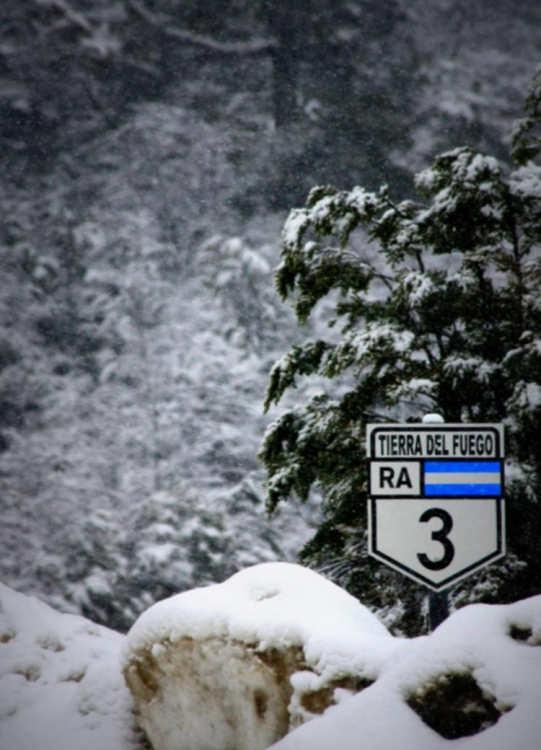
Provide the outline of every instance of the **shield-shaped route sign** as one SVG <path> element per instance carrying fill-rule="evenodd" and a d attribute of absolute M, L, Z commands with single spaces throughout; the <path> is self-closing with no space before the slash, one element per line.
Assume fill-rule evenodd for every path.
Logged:
<path fill-rule="evenodd" d="M 504 510 L 504 426 L 497 424 L 464 425 L 460 424 L 373 424 L 367 426 L 367 453 L 369 461 L 369 554 L 382 562 L 436 591 L 443 590 L 505 555 Z"/>

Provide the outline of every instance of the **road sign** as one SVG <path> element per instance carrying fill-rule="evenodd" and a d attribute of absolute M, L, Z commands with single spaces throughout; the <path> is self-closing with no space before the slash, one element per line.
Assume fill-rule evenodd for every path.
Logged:
<path fill-rule="evenodd" d="M 502 425 L 423 424 L 404 424 L 390 425 L 374 424 L 367 427 L 367 453 L 369 460 L 369 553 L 382 562 L 436 591 L 442 590 L 482 568 L 505 554 L 504 524 L 504 437 Z"/>

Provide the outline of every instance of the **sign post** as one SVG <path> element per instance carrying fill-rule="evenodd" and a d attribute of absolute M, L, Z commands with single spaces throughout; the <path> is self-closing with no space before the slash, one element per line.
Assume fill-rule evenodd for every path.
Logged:
<path fill-rule="evenodd" d="M 504 441 L 503 426 L 498 424 L 465 425 L 461 424 L 424 423 L 420 424 L 373 424 L 367 426 L 367 453 L 369 461 L 369 495 L 368 506 L 370 555 L 436 592 L 440 592 L 503 556 L 505 552 L 504 523 Z"/>

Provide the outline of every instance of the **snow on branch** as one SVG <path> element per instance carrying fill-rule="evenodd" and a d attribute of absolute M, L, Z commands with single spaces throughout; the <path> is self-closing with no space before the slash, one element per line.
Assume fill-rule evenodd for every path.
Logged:
<path fill-rule="evenodd" d="M 83 14 L 73 9 L 66 0 L 38 0 L 37 4 L 43 7 L 49 7 L 57 10 L 72 24 L 82 29 L 87 32 L 92 34 L 94 30 L 93 30 L 92 26 Z"/>
<path fill-rule="evenodd" d="M 277 47 L 277 42 L 273 39 L 253 39 L 249 41 L 235 42 L 221 42 L 208 36 L 176 27 L 172 27 L 168 19 L 150 11 L 141 3 L 137 0 L 128 0 L 129 7 L 150 25 L 157 29 L 163 34 L 175 39 L 221 54 L 250 55 L 264 54 Z"/>

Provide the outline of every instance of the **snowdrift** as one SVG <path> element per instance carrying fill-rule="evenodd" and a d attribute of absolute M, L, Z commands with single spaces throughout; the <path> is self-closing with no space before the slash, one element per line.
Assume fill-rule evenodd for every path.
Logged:
<path fill-rule="evenodd" d="M 267 740 L 276 733 L 283 736 L 272 745 L 273 750 L 438 750 L 452 746 L 464 750 L 538 750 L 541 745 L 541 596 L 508 605 L 473 605 L 456 612 L 431 635 L 411 640 L 392 637 L 370 612 L 344 592 L 312 572 L 294 565 L 269 563 L 246 569 L 222 584 L 179 594 L 148 609 L 125 637 L 76 616 L 61 614 L 39 602 L 0 585 L 0 748 L 8 750 L 142 750 L 146 744 L 135 723 L 134 704 L 121 674 L 149 652 L 157 664 L 148 681 L 172 679 L 185 714 L 171 712 L 175 700 L 162 702 L 161 729 L 183 748 L 189 731 L 194 742 L 205 734 L 214 716 L 214 748 L 233 729 L 246 738 L 258 724 L 245 719 L 259 712 L 278 727 L 262 737 Z M 190 639 L 199 658 L 191 663 L 196 675 L 179 682 L 174 669 L 167 674 L 167 656 Z M 257 671 L 257 659 L 266 654 L 295 656 L 278 673 L 269 661 Z M 227 723 L 227 710 L 244 719 L 235 727 Z M 208 689 L 191 695 L 189 685 L 206 685 Z M 160 704 L 160 685 L 155 683 L 154 701 Z M 220 693 L 219 684 L 227 684 L 227 692 Z M 223 650 L 209 648 L 219 642 Z M 205 669 L 205 655 L 212 655 Z"/>
<path fill-rule="evenodd" d="M 119 656 L 125 637 L 78 616 L 58 613 L 36 599 L 17 593 L 0 583 L 0 749 L 5 750 L 137 750 L 142 746 L 133 713 L 133 703 L 120 673 Z"/>
<path fill-rule="evenodd" d="M 541 718 L 536 707 L 541 693 L 541 596 L 508 606 L 474 605 L 457 612 L 430 636 L 413 639 L 394 638 L 360 602 L 313 572 L 292 564 L 272 563 L 247 568 L 224 583 L 184 593 L 154 605 L 141 616 L 128 635 L 124 655 L 124 669 L 137 703 L 143 725 L 157 750 L 260 749 L 279 739 L 276 750 L 359 750 L 364 747 L 438 750 L 456 739 L 463 748 L 537 750 L 541 747 Z"/>

